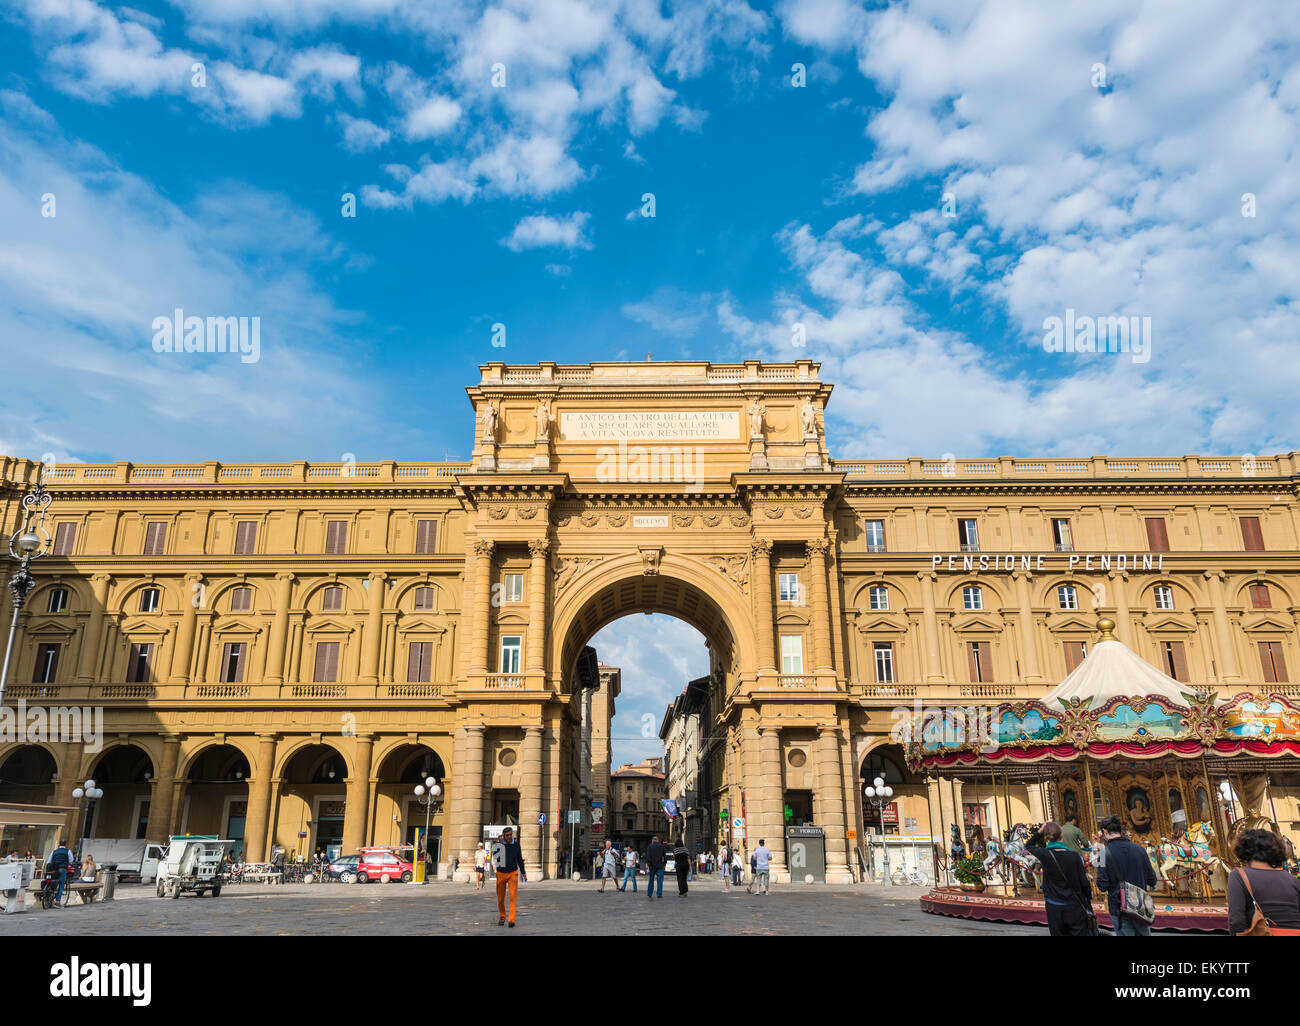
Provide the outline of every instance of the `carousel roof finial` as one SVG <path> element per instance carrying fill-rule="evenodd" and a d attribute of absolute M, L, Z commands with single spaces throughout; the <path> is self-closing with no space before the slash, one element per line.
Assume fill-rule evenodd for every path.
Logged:
<path fill-rule="evenodd" d="M 1098 640 L 1099 642 L 1117 640 L 1114 634 L 1117 625 L 1115 620 L 1104 616 L 1097 619 L 1096 626 L 1100 633 Z"/>

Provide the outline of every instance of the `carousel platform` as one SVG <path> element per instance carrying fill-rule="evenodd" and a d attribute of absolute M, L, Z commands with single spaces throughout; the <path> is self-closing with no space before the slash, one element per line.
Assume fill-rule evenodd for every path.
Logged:
<path fill-rule="evenodd" d="M 1044 901 L 1041 896 L 1001 894 L 992 891 L 968 892 L 957 886 L 936 886 L 920 899 L 922 910 L 932 914 L 989 921 L 1046 924 L 1047 920 Z M 1175 901 L 1157 896 L 1153 930 L 1228 932 L 1228 919 L 1226 903 Z M 1105 903 L 1093 903 L 1100 927 L 1114 928 Z"/>

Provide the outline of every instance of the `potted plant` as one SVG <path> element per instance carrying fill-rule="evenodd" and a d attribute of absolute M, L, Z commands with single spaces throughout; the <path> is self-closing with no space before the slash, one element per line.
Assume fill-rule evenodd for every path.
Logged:
<path fill-rule="evenodd" d="M 976 855 L 970 855 L 957 858 L 954 864 L 954 874 L 962 890 L 974 892 L 983 892 L 985 888 L 985 872 L 982 859 Z"/>

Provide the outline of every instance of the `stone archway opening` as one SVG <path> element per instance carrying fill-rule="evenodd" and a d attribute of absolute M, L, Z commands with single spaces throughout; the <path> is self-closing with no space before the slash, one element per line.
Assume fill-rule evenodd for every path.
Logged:
<path fill-rule="evenodd" d="M 380 763 L 376 777 L 374 800 L 374 817 L 371 831 L 377 838 L 376 843 L 396 843 L 414 846 L 417 831 L 423 836 L 427 825 L 431 861 L 435 863 L 442 861 L 450 800 L 448 771 L 442 759 L 433 748 L 422 744 L 403 744 L 388 753 Z M 415 787 L 423 784 L 430 776 L 443 788 L 439 801 L 427 809 L 415 793 Z"/>
<path fill-rule="evenodd" d="M 318 850 L 331 854 L 342 850 L 346 803 L 347 765 L 341 753 L 330 745 L 314 744 L 300 749 L 289 760 L 283 772 L 284 779 L 274 833 L 275 840 L 294 856 L 309 857 Z"/>
<path fill-rule="evenodd" d="M 39 745 L 31 744 L 14 749 L 0 763 L 0 802 L 28 804 L 52 804 L 56 784 L 57 764 L 51 753 Z"/>
<path fill-rule="evenodd" d="M 82 816 L 84 824 L 81 835 L 85 837 L 142 839 L 150 834 L 149 823 L 155 768 L 147 752 L 137 745 L 125 744 L 109 749 L 97 759 L 88 776 L 104 794 L 99 800 L 85 800 Z"/>
<path fill-rule="evenodd" d="M 236 860 L 242 860 L 248 807 L 248 783 L 250 768 L 247 758 L 237 747 L 222 744 L 209 746 L 196 755 L 186 776 L 186 796 L 181 816 L 182 832 L 201 834 L 214 834 L 237 841 L 232 853 Z"/>

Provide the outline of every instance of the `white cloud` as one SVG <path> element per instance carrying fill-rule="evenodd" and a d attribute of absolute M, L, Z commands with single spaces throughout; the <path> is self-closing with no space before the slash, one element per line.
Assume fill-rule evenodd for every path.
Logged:
<path fill-rule="evenodd" d="M 585 229 L 591 215 L 586 212 L 577 212 L 562 218 L 539 215 L 525 217 L 516 225 L 510 236 L 501 243 L 517 253 L 525 249 L 547 247 L 560 247 L 570 250 L 591 248 L 591 243 L 585 236 Z"/>
<path fill-rule="evenodd" d="M 407 114 L 404 126 L 404 136 L 409 141 L 420 141 L 443 135 L 453 127 L 461 117 L 461 108 L 458 103 L 439 96 L 434 96 L 424 101 Z"/>
<path fill-rule="evenodd" d="M 345 147 L 352 152 L 363 152 L 380 147 L 387 143 L 392 135 L 390 131 L 368 120 L 341 113 L 338 122 L 343 126 Z"/>

